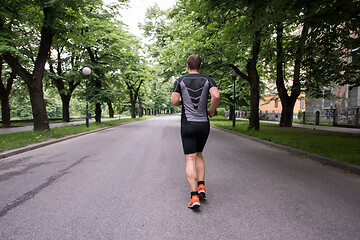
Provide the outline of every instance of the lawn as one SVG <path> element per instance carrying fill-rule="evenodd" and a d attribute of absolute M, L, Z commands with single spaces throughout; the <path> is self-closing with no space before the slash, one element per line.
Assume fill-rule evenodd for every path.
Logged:
<path fill-rule="evenodd" d="M 236 121 L 236 127 L 232 129 L 232 122 L 222 117 L 216 117 L 211 120 L 211 124 L 218 127 L 242 133 L 254 137 L 275 143 L 299 149 L 308 152 L 354 164 L 360 165 L 360 135 L 353 134 L 324 131 L 312 129 L 299 128 L 295 127 L 289 128 L 280 128 L 277 124 L 261 123 L 260 127 L 260 131 L 248 130 L 248 121 Z"/>
<path fill-rule="evenodd" d="M 23 147 L 32 144 L 43 142 L 53 138 L 60 138 L 65 136 L 98 129 L 110 126 L 117 125 L 121 123 L 130 121 L 139 120 L 139 118 L 134 119 L 128 118 L 117 120 L 105 121 L 99 124 L 97 123 L 90 123 L 88 128 L 86 128 L 85 124 L 79 125 L 72 125 L 61 127 L 56 127 L 47 132 L 37 131 L 30 131 L 14 133 L 6 134 L 0 134 L 0 153 L 5 151 Z"/>

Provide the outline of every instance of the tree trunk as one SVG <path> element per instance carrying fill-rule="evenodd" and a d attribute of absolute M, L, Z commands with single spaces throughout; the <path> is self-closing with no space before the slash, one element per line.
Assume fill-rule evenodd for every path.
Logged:
<path fill-rule="evenodd" d="M 11 125 L 11 123 L 10 118 L 11 120 L 10 111 L 9 98 L 2 94 L 1 95 L 1 109 L 2 119 L 2 123 L 4 127 L 10 127 Z"/>
<path fill-rule="evenodd" d="M 248 76 L 250 80 L 251 92 L 250 99 L 251 113 L 250 111 L 249 128 L 251 129 L 258 130 L 260 129 L 259 118 L 259 77 L 258 72 L 256 66 L 260 50 L 260 44 L 259 33 L 255 33 L 255 38 L 252 49 L 252 57 L 250 61 L 248 62 L 247 67 Z"/>
<path fill-rule="evenodd" d="M 130 102 L 131 100 L 131 118 L 136 118 L 136 100 L 131 99 Z"/>
<path fill-rule="evenodd" d="M 2 117 L 2 123 L 4 127 L 10 127 L 11 125 L 11 120 L 9 98 L 10 92 L 12 88 L 13 82 L 16 76 L 15 72 L 13 70 L 7 80 L 6 88 L 5 86 L 4 86 L 1 78 L 2 70 L 2 64 L 3 60 L 0 56 L 0 94 Z"/>
<path fill-rule="evenodd" d="M 71 95 L 61 95 L 62 103 L 62 121 L 65 122 L 70 122 L 69 106 L 71 97 Z"/>
<path fill-rule="evenodd" d="M 34 125 L 34 130 L 37 131 L 50 131 L 49 122 L 47 115 L 45 102 L 43 94 L 43 90 L 42 81 L 37 80 L 33 80 L 32 83 L 28 84 L 28 87 L 31 104 L 32 108 Z"/>
<path fill-rule="evenodd" d="M 293 111 L 295 103 L 294 101 L 290 101 L 292 100 L 288 97 L 284 103 L 282 100 L 282 109 L 280 121 L 280 127 L 292 127 L 293 117 Z"/>
<path fill-rule="evenodd" d="M 98 99 L 95 106 L 95 122 L 97 123 L 101 123 L 101 113 L 102 115 L 101 106 L 101 101 L 100 103 Z M 95 85 L 95 96 L 97 96 L 100 92 L 101 86 L 102 88 L 101 80 L 97 79 L 96 78 Z"/>
<path fill-rule="evenodd" d="M 112 106 L 112 103 L 110 102 L 107 103 L 109 110 L 109 115 L 112 119 L 114 116 L 114 110 Z"/>
<path fill-rule="evenodd" d="M 137 95 L 136 91 L 134 94 L 131 90 L 130 92 L 130 96 L 131 108 L 131 118 L 136 118 L 137 113 L 136 108 L 136 103 Z"/>
<path fill-rule="evenodd" d="M 276 83 L 278 92 L 282 105 L 282 109 L 280 123 L 280 127 L 291 127 L 292 125 L 292 109 L 290 110 L 291 105 L 290 103 L 290 99 L 288 95 L 287 90 L 284 83 L 283 70 L 283 44 L 282 40 L 283 32 L 283 25 L 282 23 L 278 23 L 276 27 L 277 37 L 277 47 L 276 68 L 276 76 L 277 74 Z M 289 111 L 291 111 L 291 115 L 289 115 Z"/>
<path fill-rule="evenodd" d="M 97 123 L 101 123 L 101 103 L 97 102 L 95 105 L 95 122 Z"/>

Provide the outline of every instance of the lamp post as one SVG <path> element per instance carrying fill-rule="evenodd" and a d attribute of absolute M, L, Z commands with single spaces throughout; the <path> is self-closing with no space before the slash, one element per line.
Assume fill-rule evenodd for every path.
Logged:
<path fill-rule="evenodd" d="M 139 114 L 139 118 L 141 118 L 141 109 L 140 96 L 140 91 L 139 89 L 138 96 L 138 102 Z"/>
<path fill-rule="evenodd" d="M 85 67 L 82 69 L 82 73 L 85 75 L 86 81 L 86 126 L 88 129 L 89 125 L 89 121 L 88 108 L 88 77 L 91 73 L 91 69 L 89 67 Z"/>
<path fill-rule="evenodd" d="M 232 127 L 235 127 L 235 121 L 236 117 L 235 110 L 235 81 L 237 76 L 238 76 L 234 69 L 233 69 L 231 73 L 233 82 L 233 122 Z"/>

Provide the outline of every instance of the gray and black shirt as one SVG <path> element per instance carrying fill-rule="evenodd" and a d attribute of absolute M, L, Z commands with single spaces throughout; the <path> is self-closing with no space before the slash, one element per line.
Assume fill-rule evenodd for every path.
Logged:
<path fill-rule="evenodd" d="M 216 87 L 214 80 L 207 76 L 197 73 L 190 73 L 179 78 L 175 81 L 174 86 L 173 92 L 176 92 L 180 94 L 182 99 L 182 118 L 192 122 L 208 122 L 207 103 L 208 96 L 210 87 Z"/>

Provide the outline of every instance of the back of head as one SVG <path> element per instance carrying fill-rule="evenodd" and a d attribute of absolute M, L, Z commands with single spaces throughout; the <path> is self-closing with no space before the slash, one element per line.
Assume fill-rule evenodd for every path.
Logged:
<path fill-rule="evenodd" d="M 201 67 L 201 59 L 199 55 L 193 54 L 189 56 L 187 60 L 187 65 L 189 66 L 190 70 L 199 70 Z"/>

